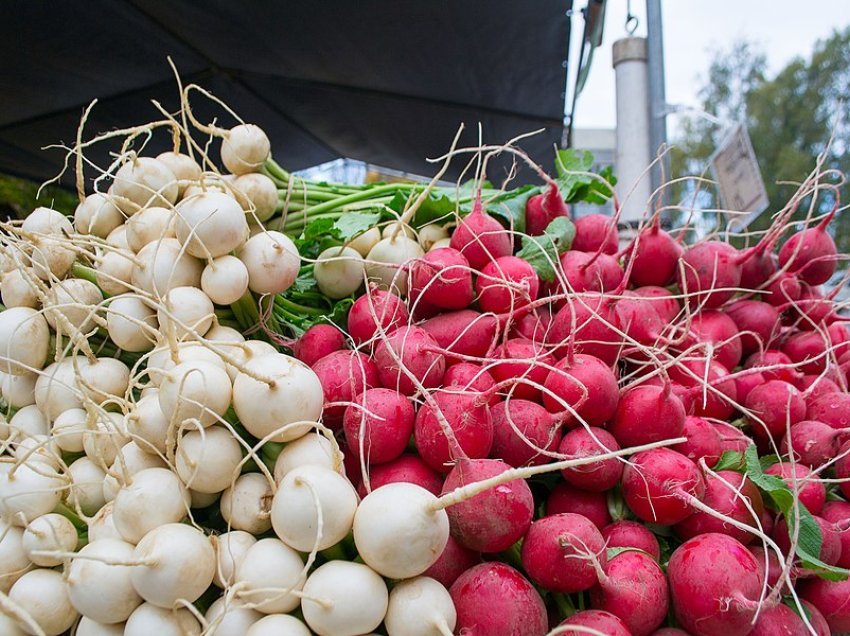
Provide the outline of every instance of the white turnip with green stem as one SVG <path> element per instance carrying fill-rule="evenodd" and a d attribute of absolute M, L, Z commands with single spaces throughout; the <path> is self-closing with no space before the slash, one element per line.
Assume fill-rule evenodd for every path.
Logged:
<path fill-rule="evenodd" d="M 311 633 L 305 624 L 294 616 L 288 615 L 275 614 L 266 616 L 261 619 L 252 625 L 245 634 L 245 636 L 311 636 Z"/>
<path fill-rule="evenodd" d="M 309 432 L 303 436 L 285 445 L 276 458 L 274 468 L 274 481 L 279 484 L 284 477 L 295 468 L 306 465 L 319 465 L 344 475 L 343 455 L 333 437 L 326 436 L 319 432 Z"/>
<path fill-rule="evenodd" d="M 45 636 L 58 636 L 69 630 L 77 619 L 78 613 L 70 602 L 67 584 L 59 571 L 47 569 L 35 569 L 23 575 L 12 587 L 7 598 L 30 620 L 23 625 L 26 631 L 34 634 L 38 633 L 28 625 L 37 626 Z"/>
<path fill-rule="evenodd" d="M 219 535 L 216 545 L 216 553 L 217 559 L 216 572 L 213 582 L 219 588 L 231 587 L 235 581 L 235 574 L 237 566 L 241 563 L 247 550 L 257 542 L 257 538 L 251 533 L 240 530 L 235 530 Z"/>
<path fill-rule="evenodd" d="M 156 312 L 150 305 L 137 295 L 131 294 L 124 294 L 111 299 L 106 312 L 106 328 L 110 339 L 122 350 L 136 353 L 148 351 L 154 346 L 159 333 Z"/>
<path fill-rule="evenodd" d="M 232 184 L 234 195 L 250 219 L 256 222 L 263 223 L 269 220 L 274 214 L 278 205 L 278 194 L 276 184 L 267 176 L 260 173 L 249 173 L 237 177 Z"/>
<path fill-rule="evenodd" d="M 33 565 L 26 555 L 23 545 L 24 528 L 11 526 L 4 522 L 0 522 L 0 592 L 7 593 L 14 583 L 30 569 Z"/>
<path fill-rule="evenodd" d="M 187 186 L 191 183 L 200 179 L 202 172 L 201 168 L 195 160 L 188 155 L 175 150 L 161 153 L 155 157 L 156 159 L 167 166 L 176 177 L 178 185 L 178 198 L 182 196 Z"/>
<path fill-rule="evenodd" d="M 169 421 L 163 413 L 159 403 L 158 390 L 153 388 L 153 392 L 141 397 L 130 411 L 126 417 L 127 432 L 143 451 L 165 454 L 167 449 L 166 442 L 168 437 Z"/>
<path fill-rule="evenodd" d="M 134 271 L 136 267 L 134 255 L 127 249 L 116 249 L 104 252 L 95 260 L 95 279 L 98 286 L 104 293 L 115 296 L 130 291 L 129 285 L 132 283 Z"/>
<path fill-rule="evenodd" d="M 364 258 L 368 255 L 371 250 L 382 238 L 380 229 L 375 226 L 355 236 L 347 242 L 347 246 L 357 251 Z"/>
<path fill-rule="evenodd" d="M 269 538 L 260 540 L 248 548 L 240 562 L 236 565 L 234 585 L 238 591 L 236 596 L 248 606 L 264 614 L 287 613 L 298 607 L 300 600 L 298 593 L 303 586 L 306 572 L 304 561 L 299 553 L 278 539 Z"/>
<path fill-rule="evenodd" d="M 75 550 L 79 539 L 76 528 L 66 517 L 56 513 L 50 513 L 35 519 L 28 524 L 23 533 L 22 546 L 25 554 L 32 563 L 41 567 L 54 567 L 62 564 L 63 558 L 54 556 L 38 554 L 36 553 L 53 551 L 70 552 Z"/>
<path fill-rule="evenodd" d="M 386 614 L 388 603 L 388 592 L 385 582 L 376 572 L 362 564 L 336 560 L 323 564 L 309 576 L 303 588 L 301 607 L 305 621 L 312 631 L 321 636 L 355 636 L 372 631 L 380 625 Z"/>
<path fill-rule="evenodd" d="M 143 601 L 134 588 L 131 578 L 135 547 L 130 543 L 113 539 L 103 539 L 86 544 L 70 561 L 66 576 L 70 599 L 75 609 L 85 616 L 99 622 L 110 624 L 124 622 Z"/>
<path fill-rule="evenodd" d="M 0 394 L 10 407 L 20 409 L 35 403 L 34 390 L 37 377 L 35 373 L 19 375 L 14 375 L 0 372 Z"/>
<path fill-rule="evenodd" d="M 24 375 L 43 368 L 47 360 L 50 342 L 50 332 L 47 322 L 42 314 L 31 308 L 23 307 L 16 307 L 0 312 L 0 371 L 14 375 Z"/>
<path fill-rule="evenodd" d="M 206 429 L 190 430 L 178 438 L 175 456 L 175 465 L 177 473 L 187 487 L 202 493 L 210 494 L 219 493 L 231 485 L 239 475 L 239 470 L 242 458 L 242 449 L 240 444 L 231 432 L 223 426 L 216 425 Z"/>
<path fill-rule="evenodd" d="M 85 279 L 67 279 L 56 283 L 48 291 L 44 315 L 50 327 L 57 331 L 65 331 L 69 327 L 87 334 L 96 326 L 103 326 L 104 322 L 99 313 L 99 306 L 103 299 L 101 292 L 95 284 Z M 58 317 L 56 313 L 62 313 L 68 324 L 63 323 Z"/>
<path fill-rule="evenodd" d="M 200 288 L 189 286 L 171 288 L 163 297 L 157 308 L 157 317 L 161 330 L 167 337 L 182 340 L 189 336 L 203 336 L 211 326 L 215 316 L 213 303 Z"/>
<path fill-rule="evenodd" d="M 183 199 L 176 207 L 175 229 L 177 238 L 190 255 L 204 259 L 217 258 L 237 249 L 246 241 L 248 234 L 248 227 L 244 211 L 235 198 L 226 194 L 210 190 Z"/>
<path fill-rule="evenodd" d="M 132 273 L 132 285 L 156 297 L 162 297 L 172 288 L 185 286 L 198 287 L 203 269 L 203 263 L 185 252 L 177 239 L 171 238 L 165 238 L 148 244 L 140 250 L 135 259 L 137 264 Z"/>
<path fill-rule="evenodd" d="M 229 305 L 234 303 L 244 296 L 248 289 L 249 277 L 247 268 L 243 262 L 234 256 L 227 254 L 211 260 L 204 268 L 201 278 L 201 288 L 213 303 L 220 305 Z"/>
<path fill-rule="evenodd" d="M 106 472 L 102 467 L 84 455 L 73 461 L 68 467 L 66 474 L 70 482 L 66 503 L 81 516 L 93 515 L 99 511 L 107 501 L 103 488 Z"/>
<path fill-rule="evenodd" d="M 96 413 L 87 423 L 87 429 L 83 435 L 83 449 L 87 457 L 106 471 L 118 455 L 120 448 L 130 441 L 126 429 L 126 422 L 124 416 L 119 413 L 102 411 Z"/>
<path fill-rule="evenodd" d="M 133 155 L 116 171 L 111 191 L 115 202 L 125 215 L 130 216 L 149 205 L 168 206 L 176 202 L 179 189 L 177 178 L 166 164 L 151 157 L 141 157 Z"/>
<path fill-rule="evenodd" d="M 294 282 L 298 274 L 300 266 L 300 255 L 294 243 L 285 235 L 279 232 L 271 231 L 263 231 L 247 240 L 237 255 L 244 263 L 249 273 L 249 287 L 251 291 L 260 294 L 273 294 L 280 293 L 288 289 Z"/>
<path fill-rule="evenodd" d="M 257 536 L 267 531 L 272 527 L 270 515 L 270 510 L 274 493 L 268 479 L 260 473 L 245 473 L 237 478 L 232 486 L 227 488 L 222 494 L 220 502 L 220 511 L 229 529 L 245 531 Z"/>
<path fill-rule="evenodd" d="M 179 601 L 190 603 L 195 602 L 211 584 L 215 573 L 216 563 L 213 539 L 191 526 L 177 523 L 168 523 L 154 528 L 138 542 L 132 558 L 139 564 L 132 568 L 131 577 L 135 590 L 148 602 L 163 608 L 171 608 Z"/>
<path fill-rule="evenodd" d="M 276 534 L 289 546 L 302 552 L 309 552 L 315 546 L 322 551 L 340 542 L 351 529 L 358 502 L 357 494 L 350 482 L 336 471 L 319 465 L 309 464 L 292 469 L 282 479 L 274 496 L 271 509 L 271 521 Z"/>
<path fill-rule="evenodd" d="M 112 520 L 117 530 L 126 541 L 137 544 L 148 532 L 167 524 L 174 524 L 182 520 L 188 512 L 190 503 L 189 494 L 180 480 L 171 470 L 164 468 L 148 468 L 140 471 L 132 476 L 130 483 L 119 490 L 113 502 Z"/>
<path fill-rule="evenodd" d="M 167 464 L 160 455 L 145 452 L 143 448 L 134 441 L 130 441 L 122 447 L 102 480 L 102 493 L 106 501 L 112 501 L 122 486 L 130 482 L 135 474 L 148 468 L 166 468 Z"/>
<path fill-rule="evenodd" d="M 236 175 L 243 175 L 248 173 L 259 172 L 263 165 L 270 157 L 271 148 L 269 139 L 265 133 L 258 125 L 241 123 L 227 131 L 222 131 L 219 135 L 223 138 L 221 149 L 221 160 L 226 169 Z"/>
<path fill-rule="evenodd" d="M 456 623 L 457 615 L 452 599 L 447 589 L 437 581 L 426 576 L 422 576 L 406 580 L 393 587 L 390 593 L 387 612 L 384 622 L 389 636 L 452 636 Z"/>
<path fill-rule="evenodd" d="M 74 214 L 74 227 L 77 233 L 91 235 L 104 239 L 116 228 L 125 222 L 125 217 L 115 204 L 104 193 L 96 192 L 85 197 L 76 208 Z"/>
<path fill-rule="evenodd" d="M 208 362 L 189 361 L 181 363 L 166 372 L 160 384 L 158 396 L 159 404 L 165 417 L 178 425 L 188 419 L 197 420 L 202 426 L 210 426 L 217 422 L 227 411 L 231 403 L 232 387 L 229 377 L 223 369 Z"/>
<path fill-rule="evenodd" d="M 417 241 L 399 233 L 395 235 L 381 240 L 371 249 L 366 257 L 366 273 L 369 279 L 376 282 L 381 289 L 390 289 L 401 295 L 406 295 L 408 286 L 408 273 L 405 268 L 412 261 L 423 256 L 424 251 Z"/>
<path fill-rule="evenodd" d="M 22 462 L 19 460 L 8 469 L 4 465 L 0 471 L 0 519 L 23 528 L 31 521 L 54 510 L 61 500 L 68 485 L 68 478 L 47 464 L 37 461 Z"/>
<path fill-rule="evenodd" d="M 150 243 L 167 238 L 176 238 L 175 225 L 175 213 L 173 209 L 156 206 L 151 206 L 140 211 L 129 218 L 126 223 L 126 238 L 129 248 L 136 253 Z"/>
<path fill-rule="evenodd" d="M 4 273 L 0 279 L 0 299 L 5 307 L 9 309 L 16 307 L 27 307 L 35 309 L 39 304 L 39 298 L 33 286 L 25 275 L 20 270 L 16 269 L 9 272 Z M 30 272 L 29 275 L 34 277 L 34 273 Z"/>
<path fill-rule="evenodd" d="M 154 634 L 158 636 L 201 636 L 201 627 L 199 622 L 190 610 L 183 608 L 176 609 L 159 607 L 150 603 L 142 603 L 134 611 L 127 620 L 124 626 L 123 636 L 150 636 Z"/>
<path fill-rule="evenodd" d="M 225 596 L 217 599 L 210 606 L 204 616 L 205 625 L 204 636 L 240 636 L 245 634 L 249 628 L 264 615 L 251 608 L 245 603 L 239 600 Z"/>
<path fill-rule="evenodd" d="M 338 299 L 351 295 L 361 287 L 364 281 L 364 264 L 363 259 L 357 251 L 350 247 L 330 247 L 322 252 L 318 257 L 314 266 L 313 273 L 320 291 L 329 298 Z"/>
<path fill-rule="evenodd" d="M 88 417 L 86 411 L 81 408 L 73 408 L 62 412 L 57 416 L 52 425 L 51 434 L 57 445 L 62 451 L 70 453 L 79 453 L 84 451 L 83 440 L 83 436 L 87 426 Z"/>

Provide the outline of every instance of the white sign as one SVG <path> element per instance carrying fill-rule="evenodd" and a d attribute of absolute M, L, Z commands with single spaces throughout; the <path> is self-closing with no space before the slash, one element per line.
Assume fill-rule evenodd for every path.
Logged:
<path fill-rule="evenodd" d="M 768 207 L 769 201 L 756 157 L 747 130 L 740 122 L 721 144 L 709 160 L 719 192 L 723 207 L 731 212 L 741 214 L 737 222 L 745 226 Z"/>

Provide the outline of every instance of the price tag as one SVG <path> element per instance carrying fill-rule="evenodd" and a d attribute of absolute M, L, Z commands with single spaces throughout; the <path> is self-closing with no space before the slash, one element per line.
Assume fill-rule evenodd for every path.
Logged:
<path fill-rule="evenodd" d="M 709 160 L 719 192 L 723 207 L 737 215 L 736 222 L 745 226 L 768 207 L 769 201 L 749 135 L 744 125 L 739 123 L 720 145 Z"/>

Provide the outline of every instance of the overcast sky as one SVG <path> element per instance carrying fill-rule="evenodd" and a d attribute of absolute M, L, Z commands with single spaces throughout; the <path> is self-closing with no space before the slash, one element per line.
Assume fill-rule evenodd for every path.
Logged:
<path fill-rule="evenodd" d="M 671 104 L 697 104 L 696 95 L 706 76 L 713 49 L 727 49 L 734 40 L 744 37 L 760 45 L 767 56 L 769 71 L 773 74 L 795 56 L 808 56 L 817 40 L 828 37 L 832 30 L 850 24 L 850 0 L 808 0 L 801 2 L 790 0 L 662 0 L 667 101 Z M 625 35 L 626 0 L 608 0 L 603 45 L 596 51 L 588 82 L 578 101 L 575 125 L 580 128 L 595 127 L 614 127 L 616 122 L 614 90 L 614 74 L 611 64 L 611 47 L 613 42 Z M 638 15 L 640 22 L 636 35 L 646 35 L 645 4 L 642 0 L 632 0 L 633 13 Z M 583 19 L 577 15 L 574 19 L 574 34 L 581 34 Z M 672 117 L 668 119 L 668 134 L 674 132 L 676 121 Z M 586 4 L 580 0 L 574 4 L 580 7 Z M 577 60 L 577 53 L 573 50 L 572 59 Z"/>

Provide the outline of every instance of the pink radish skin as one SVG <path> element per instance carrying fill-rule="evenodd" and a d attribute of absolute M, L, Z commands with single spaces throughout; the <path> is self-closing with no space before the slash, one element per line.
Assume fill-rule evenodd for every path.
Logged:
<path fill-rule="evenodd" d="M 740 333 L 740 341 L 743 354 L 748 355 L 756 351 L 769 347 L 774 337 L 779 334 L 780 324 L 780 318 L 779 311 L 774 307 L 766 302 L 748 299 L 735 301 L 726 309 L 726 313 L 732 320 Z"/>
<path fill-rule="evenodd" d="M 699 304 L 708 309 L 719 308 L 735 294 L 734 288 L 740 287 L 741 278 L 740 253 L 730 244 L 718 241 L 708 241 L 691 246 L 686 250 L 681 260 L 684 265 L 684 279 L 680 270 L 676 270 L 680 289 L 689 295 L 688 302 L 695 305 Z"/>
<path fill-rule="evenodd" d="M 633 260 L 630 282 L 638 287 L 649 286 L 663 287 L 670 284 L 674 279 L 677 273 L 679 260 L 683 252 L 681 245 L 666 232 L 656 224 L 639 232 L 636 249 L 628 251 L 626 258 Z"/>
<path fill-rule="evenodd" d="M 454 433 L 459 448 L 453 448 L 445 434 L 432 406 L 426 403 L 417 412 L 414 427 L 414 440 L 420 456 L 432 469 L 446 474 L 451 468 L 450 463 L 461 458 L 465 455 L 470 458 L 486 458 L 489 454 L 493 440 L 493 426 L 489 409 L 482 395 L 464 390 L 460 387 L 447 387 L 433 393 L 432 397 Z"/>
<path fill-rule="evenodd" d="M 466 258 L 472 268 L 479 271 L 490 261 L 503 256 L 507 256 L 512 253 L 513 245 L 511 234 L 503 228 L 501 224 L 491 216 L 483 211 L 480 201 L 476 201 L 472 212 L 460 220 L 450 239 L 450 247 L 461 252 Z"/>
<path fill-rule="evenodd" d="M 365 391 L 357 400 L 355 404 L 346 409 L 343 420 L 343 428 L 348 447 L 356 456 L 360 457 L 360 436 L 363 436 L 363 453 L 369 464 L 378 464 L 390 461 L 400 456 L 404 451 L 413 432 L 415 413 L 414 407 L 408 398 L 392 390 L 379 388 L 374 388 Z"/>
<path fill-rule="evenodd" d="M 511 256 L 505 256 L 487 264 L 482 270 L 476 281 L 475 287 L 478 298 L 478 303 L 483 312 L 502 313 L 516 310 L 537 299 L 539 291 L 539 280 L 536 272 L 529 263 L 517 257 Z"/>
<path fill-rule="evenodd" d="M 653 286 L 643 286 L 635 289 L 631 292 L 638 296 L 651 299 L 656 312 L 665 323 L 673 322 L 681 310 L 680 302 L 674 296 L 670 291 L 663 287 Z"/>
<path fill-rule="evenodd" d="M 437 561 L 426 570 L 422 575 L 435 579 L 448 589 L 465 571 L 480 563 L 480 554 L 461 545 L 453 536 L 449 535 L 446 546 Z"/>
<path fill-rule="evenodd" d="M 822 613 L 808 601 L 804 599 L 801 599 L 801 603 L 808 613 L 810 623 L 815 630 L 817 636 L 830 636 L 830 629 L 828 623 Z"/>
<path fill-rule="evenodd" d="M 513 325 L 511 333 L 511 337 L 525 338 L 536 343 L 544 343 L 552 321 L 552 314 L 548 309 L 542 308 L 538 308 L 533 312 L 523 313 L 520 317 L 516 319 Z"/>
<path fill-rule="evenodd" d="M 802 373 L 795 369 L 791 360 L 786 354 L 779 350 L 773 349 L 769 349 L 762 352 L 757 352 L 748 357 L 743 365 L 744 369 L 759 369 L 768 367 L 760 371 L 765 381 L 774 380 L 781 380 L 793 385 L 799 379 Z"/>
<path fill-rule="evenodd" d="M 559 425 L 548 411 L 536 403 L 519 399 L 511 399 L 499 403 L 491 409 L 493 425 L 493 442 L 490 454 L 492 458 L 501 460 L 514 467 L 529 465 L 538 465 L 551 462 L 552 457 L 541 454 L 525 441 L 515 432 L 514 427 L 520 431 L 534 446 L 553 452 L 557 449 L 561 439 Z"/>
<path fill-rule="evenodd" d="M 774 279 L 764 290 L 763 300 L 776 307 L 784 307 L 790 302 L 798 300 L 802 293 L 801 281 L 793 274 L 788 272 L 784 272 Z"/>
<path fill-rule="evenodd" d="M 842 544 L 841 539 L 832 522 L 828 521 L 817 515 L 812 516 L 819 525 L 822 541 L 819 559 L 828 565 L 836 565 L 842 556 Z M 791 549 L 791 543 L 788 527 L 785 518 L 781 518 L 777 522 L 771 534 L 772 538 L 783 553 L 787 556 Z M 805 575 L 805 570 L 801 570 L 801 575 Z"/>
<path fill-rule="evenodd" d="M 792 235 L 779 251 L 779 263 L 781 267 L 789 266 L 790 271 L 796 273 L 799 278 L 811 285 L 820 285 L 826 283 L 835 272 L 837 265 L 837 249 L 834 241 L 831 236 L 827 233 L 825 224 L 821 222 L 817 227 L 807 229 Z M 827 222 L 832 217 L 826 217 Z"/>
<path fill-rule="evenodd" d="M 823 336 L 817 332 L 799 332 L 790 336 L 782 345 L 781 349 L 793 363 L 801 363 L 797 368 L 804 374 L 821 374 L 825 369 L 829 360 L 827 355 L 828 345 Z"/>
<path fill-rule="evenodd" d="M 695 340 L 712 346 L 713 357 L 727 369 L 734 369 L 739 363 L 742 356 L 742 346 L 736 323 L 727 314 L 717 311 L 706 310 L 693 317 L 690 327 L 690 331 Z M 691 343 L 687 342 L 685 346 Z"/>
<path fill-rule="evenodd" d="M 599 583 L 590 590 L 590 600 L 592 608 L 609 612 L 619 617 L 627 626 L 633 636 L 647 636 L 665 621 L 669 607 L 667 578 L 659 565 L 650 555 L 637 551 L 624 551 L 611 558 L 603 568 L 604 576 L 600 575 Z"/>
<path fill-rule="evenodd" d="M 842 493 L 846 498 L 850 499 L 850 442 L 843 445 L 839 450 L 840 457 L 834 465 L 836 477 L 840 480 L 839 487 Z"/>
<path fill-rule="evenodd" d="M 611 217 L 603 214 L 587 214 L 575 220 L 575 237 L 570 249 L 592 253 L 599 251 L 609 255 L 615 255 L 618 250 L 619 239 L 616 225 Z"/>
<path fill-rule="evenodd" d="M 767 582 L 769 586 L 773 587 L 777 585 L 782 575 L 783 565 L 779 560 L 774 550 L 771 549 L 766 552 L 762 545 L 749 545 L 748 548 L 756 559 L 759 565 L 759 571 L 765 573 L 765 562 L 767 557 Z M 797 576 L 797 570 L 792 568 L 790 575 L 792 581 L 796 580 Z M 764 533 L 770 536 L 773 529 L 763 528 Z"/>
<path fill-rule="evenodd" d="M 687 632 L 683 630 L 676 628 L 671 628 L 663 628 L 653 632 L 651 636 L 692 636 Z"/>
<path fill-rule="evenodd" d="M 833 524 L 833 528 L 839 538 L 841 546 L 840 556 L 836 563 L 840 567 L 846 568 L 850 567 L 850 503 L 842 501 L 830 501 L 825 504 L 821 514 L 823 519 Z"/>
<path fill-rule="evenodd" d="M 649 385 L 640 385 L 624 392 L 617 406 L 616 412 L 608 429 L 622 448 L 636 446 L 681 436 L 686 419 L 684 407 L 680 399 L 667 388 Z"/>
<path fill-rule="evenodd" d="M 800 595 L 818 609 L 827 622 L 832 634 L 840 634 L 850 631 L 850 579 L 843 581 L 829 581 L 818 578 L 812 578 L 800 583 L 799 590 Z"/>
<path fill-rule="evenodd" d="M 576 487 L 595 492 L 605 491 L 614 487 L 620 480 L 623 473 L 623 464 L 618 458 L 614 457 L 599 460 L 579 466 L 562 469 L 561 473 L 565 480 Z M 585 458 L 603 454 L 621 449 L 616 440 L 607 430 L 593 427 L 581 427 L 569 431 L 562 439 L 559 448 L 560 453 L 571 459 Z"/>
<path fill-rule="evenodd" d="M 468 260 L 458 251 L 450 247 L 445 247 L 427 252 L 422 258 L 415 261 L 411 267 L 411 284 L 410 295 L 434 307 L 447 310 L 457 310 L 465 308 L 472 302 L 473 296 L 472 272 Z"/>
<path fill-rule="evenodd" d="M 488 562 L 473 567 L 465 572 L 454 582 L 449 591 L 457 612 L 457 622 L 454 632 L 466 636 L 543 636 L 548 630 L 548 620 L 545 606 L 540 596 L 528 580 L 516 570 L 500 562 Z"/>
<path fill-rule="evenodd" d="M 623 621 L 618 617 L 608 612 L 600 610 L 584 610 L 576 613 L 559 624 L 559 628 L 572 626 L 588 628 L 592 629 L 607 636 L 632 636 L 631 632 Z M 578 629 L 558 632 L 562 634 L 573 634 L 577 636 L 589 633 L 585 630 Z"/>
<path fill-rule="evenodd" d="M 792 385 L 779 380 L 772 380 L 752 389 L 749 393 L 745 402 L 745 406 L 752 414 L 750 420 L 753 433 L 764 438 L 766 434 L 780 440 L 786 432 L 788 425 L 792 426 L 806 418 L 806 405 L 802 393 Z"/>
<path fill-rule="evenodd" d="M 839 433 L 828 425 L 814 420 L 803 420 L 792 426 L 789 433 L 783 438 L 780 447 L 780 451 L 784 456 L 793 451 L 795 460 L 810 468 L 818 468 L 832 459 L 837 455 L 839 446 L 838 437 Z"/>
<path fill-rule="evenodd" d="M 325 324 L 317 324 L 309 328 L 293 345 L 293 355 L 306 364 L 312 367 L 317 361 L 333 352 L 341 350 L 345 347 L 345 339 L 341 331 L 334 326 Z"/>
<path fill-rule="evenodd" d="M 819 515 L 825 503 L 826 493 L 824 484 L 811 470 L 799 464 L 794 464 L 793 473 L 796 478 L 799 499 L 813 515 Z M 791 464 L 787 463 L 776 463 L 765 469 L 765 474 L 778 476 L 782 478 L 791 490 L 795 490 Z"/>
<path fill-rule="evenodd" d="M 597 527 L 588 519 L 578 514 L 563 513 L 544 517 L 532 523 L 523 542 L 521 556 L 524 569 L 535 583 L 552 592 L 573 593 L 590 589 L 598 581 L 594 560 L 604 567 L 606 562 L 604 541 Z"/>
<path fill-rule="evenodd" d="M 687 391 L 680 395 L 688 413 L 694 415 L 722 420 L 728 419 L 734 411 L 734 404 L 738 399 L 736 382 L 727 378 L 729 372 L 722 364 L 713 360 L 707 362 L 708 370 L 706 371 L 706 360 L 686 360 L 669 369 L 669 375 L 670 379 L 681 384 Z M 710 391 L 704 388 L 704 382 L 706 378 L 715 391 Z"/>
<path fill-rule="evenodd" d="M 578 426 L 581 420 L 592 426 L 602 425 L 613 416 L 617 409 L 619 394 L 616 377 L 611 369 L 595 356 L 577 354 L 571 357 L 567 356 L 556 363 L 545 379 L 544 386 L 547 390 L 543 394 L 543 403 L 551 413 L 562 413 L 567 410 L 564 403 L 576 410 L 576 417 L 570 414 L 565 417 L 570 426 Z"/>
<path fill-rule="evenodd" d="M 717 431 L 720 439 L 722 452 L 730 451 L 743 453 L 749 445 L 753 444 L 753 441 L 741 430 L 731 425 L 724 422 L 709 422 Z"/>
<path fill-rule="evenodd" d="M 442 492 L 443 480 L 441 475 L 432 469 L 421 459 L 417 455 L 409 454 L 404 454 L 390 462 L 370 467 L 369 472 L 371 491 L 390 483 L 403 482 L 415 484 L 437 496 Z M 361 483 L 358 489 L 359 496 L 365 497 L 367 493 L 365 484 Z M 356 465 L 356 472 L 359 476 L 360 467 Z M 353 456 L 350 452 L 345 457 Z"/>
<path fill-rule="evenodd" d="M 649 346 L 657 342 L 660 338 L 667 324 L 661 318 L 656 311 L 657 304 L 646 298 L 637 295 L 632 292 L 627 291 L 614 303 L 614 313 L 616 317 L 616 324 L 631 338 L 641 344 Z"/>
<path fill-rule="evenodd" d="M 385 388 L 397 390 L 408 397 L 420 390 L 402 370 L 391 351 L 399 358 L 401 365 L 419 381 L 427 390 L 441 385 L 445 371 L 445 360 L 439 349 L 437 341 L 425 330 L 415 326 L 403 326 L 390 333 L 386 339 L 379 342 L 375 349 L 374 360 L 377 365 L 381 384 Z"/>
<path fill-rule="evenodd" d="M 530 236 L 536 236 L 541 235 L 552 221 L 559 217 L 570 217 L 570 210 L 557 187 L 550 183 L 545 193 L 532 196 L 527 200 L 525 213 L 526 219 L 526 233 Z"/>
<path fill-rule="evenodd" d="M 681 433 L 689 441 L 671 446 L 672 449 L 682 454 L 695 463 L 699 464 L 699 459 L 704 459 L 708 467 L 712 467 L 722 455 L 722 449 L 720 436 L 716 428 L 709 422 L 701 417 L 687 416 Z"/>
<path fill-rule="evenodd" d="M 809 404 L 806 411 L 806 419 L 811 419 L 823 422 L 836 429 L 845 429 L 850 427 L 850 394 L 843 393 L 825 393 L 812 400 Z"/>
<path fill-rule="evenodd" d="M 530 488 L 524 479 L 514 479 L 501 485 L 486 490 L 447 509 L 451 533 L 462 545 L 473 550 L 488 553 L 500 552 L 510 547 L 524 535 L 530 526 L 534 512 L 534 502 Z M 447 476 L 443 488 L 444 494 L 466 485 L 500 475 L 512 467 L 500 460 L 482 459 L 470 460 L 460 460 Z"/>
<path fill-rule="evenodd" d="M 813 402 L 823 394 L 832 393 L 841 393 L 842 390 L 835 381 L 826 376 L 814 375 L 807 375 L 802 377 L 796 386 L 802 391 L 805 397 L 807 405 L 807 409 Z"/>
<path fill-rule="evenodd" d="M 409 322 L 409 315 L 403 300 L 397 295 L 387 292 L 370 288 L 367 293 L 356 300 L 349 311 L 347 320 L 348 332 L 358 345 L 369 341 L 376 335 L 377 325 L 373 313 L 378 319 L 385 332 L 389 333 Z"/>
<path fill-rule="evenodd" d="M 748 510 L 747 502 L 760 519 L 764 507 L 760 492 L 749 479 L 736 471 L 718 471 L 717 476 L 710 474 L 705 477 L 706 489 L 702 502 L 710 508 L 723 515 L 753 528 L 757 527 L 756 520 Z M 686 540 L 698 535 L 712 532 L 725 534 L 736 539 L 745 545 L 754 539 L 754 535 L 750 532 L 743 530 L 702 511 L 698 510 L 675 526 L 675 531 L 682 539 Z"/>
<path fill-rule="evenodd" d="M 756 622 L 748 636 L 775 636 L 779 634 L 786 636 L 809 636 L 810 632 L 800 616 L 793 610 L 782 602 L 770 607 L 766 607 L 762 609 Z"/>
<path fill-rule="evenodd" d="M 334 430 L 341 427 L 346 405 L 327 406 L 330 402 L 350 402 L 365 390 L 379 385 L 379 370 L 373 361 L 363 353 L 350 350 L 343 350 L 329 354 L 314 364 L 311 368 L 321 382 L 325 399 L 325 406 L 323 410 L 323 422 Z"/>
<path fill-rule="evenodd" d="M 631 457 L 631 463 L 623 469 L 622 488 L 624 500 L 637 517 L 645 522 L 663 525 L 671 525 L 681 522 L 694 511 L 684 494 L 690 495 L 701 500 L 705 492 L 705 483 L 700 472 L 695 464 L 679 453 L 665 448 L 660 448 L 638 453 Z"/>
<path fill-rule="evenodd" d="M 611 367 L 616 362 L 621 347 L 620 336 L 608 325 L 616 325 L 616 320 L 611 299 L 600 294 L 583 294 L 573 297 L 572 302 L 564 305 L 553 318 L 546 342 L 550 345 L 560 345 L 555 351 L 555 355 L 560 358 L 567 354 L 568 348 L 564 343 L 570 339 L 575 347 L 575 352 L 595 356 Z"/>
<path fill-rule="evenodd" d="M 540 401 L 541 391 L 537 386 L 542 386 L 549 373 L 549 367 L 553 366 L 556 362 L 555 358 L 540 345 L 528 340 L 512 338 L 496 349 L 494 353 L 494 361 L 488 369 L 498 384 L 512 380 L 517 382 L 511 386 L 502 388 L 501 392 L 508 394 L 513 398 Z"/>
<path fill-rule="evenodd" d="M 765 382 L 764 376 L 759 372 L 749 372 L 745 375 L 741 374 L 741 375 L 736 374 L 735 381 L 738 398 L 742 403 L 745 403 L 747 397 L 754 387 L 759 386 Z"/>
<path fill-rule="evenodd" d="M 608 548 L 636 548 L 645 552 L 651 556 L 658 562 L 661 557 L 660 548 L 657 538 L 644 524 L 629 520 L 621 520 L 602 528 L 602 535 Z"/>
<path fill-rule="evenodd" d="M 758 289 L 773 276 L 778 269 L 778 260 L 775 254 L 763 247 L 756 247 L 742 263 L 741 278 L 741 286 L 747 289 L 755 290 Z"/>
<path fill-rule="evenodd" d="M 422 329 L 431 335 L 443 349 L 448 361 L 452 361 L 452 352 L 461 356 L 484 357 L 495 345 L 499 329 L 496 317 L 489 315 L 484 315 L 474 310 L 467 309 L 455 312 L 443 313 L 427 320 L 420 325 Z"/>
<path fill-rule="evenodd" d="M 693 538 L 678 547 L 671 556 L 667 571 L 674 611 L 679 623 L 694 636 L 746 636 L 752 630 L 752 622 L 758 608 L 762 589 L 761 571 L 755 557 L 739 542 L 725 534 L 709 533 Z"/>
<path fill-rule="evenodd" d="M 612 523 L 605 493 L 582 490 L 564 482 L 559 482 L 549 494 L 546 500 L 546 515 L 550 516 L 562 513 L 573 513 L 581 515 L 587 518 L 600 530 Z"/>
<path fill-rule="evenodd" d="M 610 292 L 618 288 L 623 279 L 623 270 L 612 256 L 604 253 L 594 252 L 593 253 L 571 250 L 564 253 L 560 260 L 565 279 L 568 283 L 567 290 L 574 293 L 591 292 Z"/>
<path fill-rule="evenodd" d="M 495 386 L 495 381 L 491 374 L 481 366 L 475 364 L 462 362 L 453 365 L 448 368 L 443 379 L 443 385 L 448 386 L 456 385 L 467 390 L 476 391 L 483 394 L 488 394 L 492 393 Z M 491 405 L 498 403 L 498 396 L 493 394 L 489 401 Z"/>

